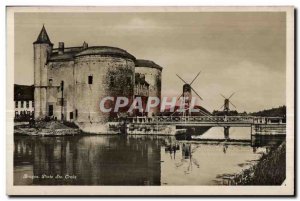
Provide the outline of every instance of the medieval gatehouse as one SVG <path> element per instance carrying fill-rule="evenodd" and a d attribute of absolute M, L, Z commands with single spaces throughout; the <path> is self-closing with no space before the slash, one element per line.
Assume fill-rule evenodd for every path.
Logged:
<path fill-rule="evenodd" d="M 37 39 L 33 44 L 34 52 L 34 116 L 36 120 L 48 118 L 73 122 L 86 132 L 101 132 L 104 128 L 104 124 L 120 115 L 115 113 L 105 113 L 99 110 L 99 103 L 101 99 L 106 96 L 118 97 L 119 96 L 128 97 L 131 101 L 135 96 L 140 96 L 146 101 L 149 96 L 161 97 L 161 79 L 162 67 L 151 61 L 136 59 L 133 55 L 122 49 L 114 47 L 104 46 L 90 46 L 84 41 L 82 46 L 74 47 L 65 47 L 64 42 L 59 42 L 58 48 L 54 48 L 44 26 L 43 27 Z M 142 115 L 154 116 L 159 112 L 159 106 Z"/>

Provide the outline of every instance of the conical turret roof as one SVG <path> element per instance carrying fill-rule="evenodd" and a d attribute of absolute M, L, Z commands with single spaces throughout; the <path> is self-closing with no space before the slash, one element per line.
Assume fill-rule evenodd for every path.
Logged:
<path fill-rule="evenodd" d="M 48 44 L 53 45 L 51 42 L 49 37 L 44 26 L 45 25 L 43 25 L 42 29 L 37 39 L 34 43 L 35 44 Z"/>

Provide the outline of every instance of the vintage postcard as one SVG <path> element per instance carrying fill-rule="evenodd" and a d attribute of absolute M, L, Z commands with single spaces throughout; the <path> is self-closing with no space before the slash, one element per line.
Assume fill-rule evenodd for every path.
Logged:
<path fill-rule="evenodd" d="M 294 195 L 294 7 L 7 7 L 7 195 Z"/>

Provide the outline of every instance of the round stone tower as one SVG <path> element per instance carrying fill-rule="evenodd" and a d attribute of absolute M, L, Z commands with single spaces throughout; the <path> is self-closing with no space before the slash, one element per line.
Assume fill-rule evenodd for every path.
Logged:
<path fill-rule="evenodd" d="M 135 72 L 140 74 L 145 75 L 145 79 L 146 81 L 149 85 L 149 97 L 158 97 L 160 100 L 161 98 L 161 78 L 162 70 L 163 68 L 152 61 L 148 60 L 137 59 L 135 63 Z M 157 107 L 150 109 L 149 113 L 148 111 L 148 116 L 158 115 L 160 109 L 160 105 L 157 106 Z"/>
<path fill-rule="evenodd" d="M 49 37 L 44 26 L 43 26 L 37 39 L 33 44 L 34 52 L 34 96 L 35 108 L 34 115 L 35 119 L 42 119 L 46 117 L 46 113 L 47 85 L 47 66 L 46 66 L 48 58 L 51 53 L 53 45 L 51 42 Z"/>
<path fill-rule="evenodd" d="M 123 112 L 127 111 L 126 107 L 125 109 L 114 113 L 113 108 L 111 112 L 106 112 L 100 111 L 100 101 L 105 97 L 110 96 L 115 98 L 114 101 L 108 101 L 112 107 L 117 97 L 127 97 L 132 101 L 134 94 L 135 57 L 124 50 L 115 47 L 99 46 L 94 46 L 86 49 L 75 55 L 75 66 L 74 70 L 75 82 L 75 114 L 77 123 L 83 131 L 96 133 L 102 131 L 101 129 L 105 130 L 104 124 L 109 121 L 114 119 Z"/>

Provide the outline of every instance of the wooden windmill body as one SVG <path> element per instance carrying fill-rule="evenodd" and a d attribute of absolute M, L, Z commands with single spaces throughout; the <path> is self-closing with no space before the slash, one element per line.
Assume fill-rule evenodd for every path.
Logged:
<path fill-rule="evenodd" d="M 186 116 L 190 116 L 190 110 L 192 98 L 192 91 L 202 100 L 203 100 L 201 96 L 193 89 L 191 85 L 193 84 L 196 79 L 200 74 L 201 73 L 200 71 L 190 83 L 188 83 L 178 75 L 176 74 L 177 77 L 184 82 L 182 94 L 179 96 L 177 100 L 180 100 L 178 99 L 182 98 L 182 102 L 184 110 L 183 115 Z"/>
<path fill-rule="evenodd" d="M 235 93 L 236 92 L 232 93 L 227 99 L 224 95 L 220 94 L 224 99 L 224 103 L 220 108 L 220 109 L 223 108 L 223 111 L 226 113 L 224 114 L 228 114 L 230 111 L 230 105 L 232 105 L 235 109 L 236 107 L 230 100 Z"/>

